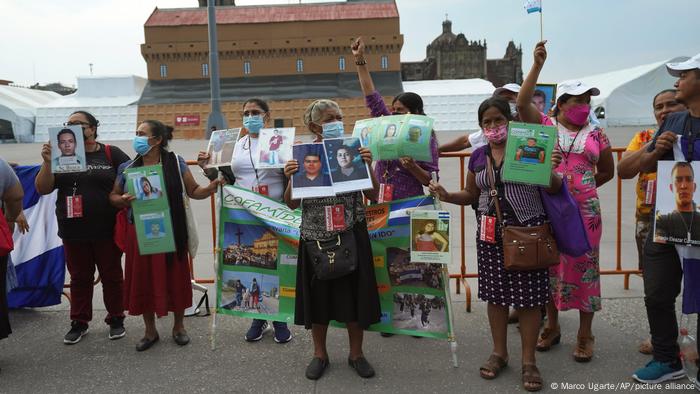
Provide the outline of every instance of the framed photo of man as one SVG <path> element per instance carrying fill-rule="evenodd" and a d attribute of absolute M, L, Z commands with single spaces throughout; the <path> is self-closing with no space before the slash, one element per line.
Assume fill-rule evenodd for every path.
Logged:
<path fill-rule="evenodd" d="M 362 159 L 359 152 L 361 145 L 360 138 L 351 137 L 345 138 L 325 139 L 324 143 L 328 158 L 331 179 L 335 193 L 341 193 L 369 189 L 373 188 L 368 166 Z"/>
<path fill-rule="evenodd" d="M 325 148 L 323 143 L 310 143 L 306 144 L 298 144 L 293 146 L 293 158 L 298 161 L 299 168 L 297 173 L 293 174 L 291 178 L 292 194 L 292 199 L 333 196 L 335 193 L 332 184 Z"/>
<path fill-rule="evenodd" d="M 700 199 L 700 194 L 697 187 L 696 174 L 700 174 L 700 162 L 670 161 L 658 161 L 656 201 L 654 228 L 654 242 L 679 244 L 695 246 L 700 246 L 700 215 L 697 204 Z"/>
<path fill-rule="evenodd" d="M 49 127 L 49 135 L 52 155 L 51 162 L 51 168 L 53 174 L 62 173 L 83 172 L 87 170 L 83 133 L 82 128 L 78 125 L 58 127 Z"/>
<path fill-rule="evenodd" d="M 241 128 L 237 128 L 233 129 L 219 130 L 212 131 L 207 150 L 209 157 L 206 167 L 210 168 L 222 166 L 230 166 L 236 141 L 237 141 Z"/>

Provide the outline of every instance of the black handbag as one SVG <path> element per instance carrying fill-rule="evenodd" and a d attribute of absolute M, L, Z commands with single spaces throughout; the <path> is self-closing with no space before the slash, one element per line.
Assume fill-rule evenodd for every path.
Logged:
<path fill-rule="evenodd" d="M 351 227 L 345 231 L 325 240 L 305 240 L 306 245 L 306 249 L 310 257 L 314 272 L 314 278 L 321 280 L 333 280 L 350 274 L 356 270 L 358 265 L 357 248 L 353 228 Z M 357 201 L 356 193 L 353 202 L 353 212 Z"/>

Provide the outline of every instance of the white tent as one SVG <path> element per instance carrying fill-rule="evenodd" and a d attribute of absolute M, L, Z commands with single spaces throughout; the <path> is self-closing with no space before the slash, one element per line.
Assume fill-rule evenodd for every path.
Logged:
<path fill-rule="evenodd" d="M 653 114 L 652 100 L 657 93 L 665 89 L 673 88 L 676 79 L 668 73 L 665 66 L 667 62 L 687 61 L 688 57 L 679 57 L 673 59 L 585 77 L 578 79 L 600 89 L 601 95 L 592 98 L 592 104 L 593 108 L 603 107 L 605 111 L 605 117 L 604 121 L 607 126 L 647 126 L 656 124 Z"/>
<path fill-rule="evenodd" d="M 490 97 L 495 89 L 491 82 L 480 79 L 461 79 L 457 80 L 434 80 L 403 82 L 403 88 L 405 92 L 413 92 L 419 94 L 424 102 L 424 112 L 435 120 L 434 129 L 440 131 L 470 131 L 479 129 L 477 113 L 478 108 L 482 101 Z"/>
<path fill-rule="evenodd" d="M 13 138 L 18 142 L 32 142 L 37 111 L 38 107 L 49 104 L 62 96 L 54 92 L 2 85 L 0 88 L 0 122 L 6 124 L 0 126 L 4 133 L 3 138 Z"/>
<path fill-rule="evenodd" d="M 124 140 L 133 138 L 137 125 L 138 101 L 146 84 L 146 79 L 132 75 L 124 76 L 92 76 L 78 77 L 78 88 L 76 93 L 64 97 L 38 109 L 37 114 L 35 138 L 35 142 L 44 142 L 48 140 L 48 128 L 61 125 L 65 122 L 71 113 L 77 110 L 83 110 L 91 113 L 99 120 L 98 136 L 99 140 Z"/>

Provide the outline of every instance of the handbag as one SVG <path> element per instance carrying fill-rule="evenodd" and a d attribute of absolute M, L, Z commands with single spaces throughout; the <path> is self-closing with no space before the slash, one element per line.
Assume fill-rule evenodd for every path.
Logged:
<path fill-rule="evenodd" d="M 198 231 L 196 221 L 195 221 L 190 203 L 190 199 L 187 193 L 179 163 L 179 158 L 175 155 L 177 162 L 178 173 L 181 181 L 183 198 L 183 204 L 185 212 L 186 221 L 188 238 L 188 249 L 190 257 L 194 258 L 197 253 L 199 242 Z"/>
<path fill-rule="evenodd" d="M 492 159 L 489 155 L 487 159 L 487 172 L 490 185 L 490 195 L 493 199 L 496 210 L 497 220 L 501 225 L 504 261 L 505 270 L 522 271 L 544 269 L 559 263 L 559 253 L 556 242 L 552 234 L 549 222 L 539 226 L 526 227 L 522 226 L 506 226 L 502 219 L 493 169 Z"/>
<path fill-rule="evenodd" d="M 321 280 L 330 280 L 339 278 L 350 274 L 356 270 L 358 265 L 357 248 L 353 228 L 351 227 L 345 231 L 325 240 L 305 240 L 305 245 L 311 261 L 314 272 L 314 278 Z M 353 200 L 353 213 L 357 202 L 357 194 L 355 193 Z"/>
<path fill-rule="evenodd" d="M 14 249 L 13 236 L 5 217 L 4 212 L 0 212 L 0 256 L 7 256 Z M 1 279 L 4 280 L 4 278 Z"/>

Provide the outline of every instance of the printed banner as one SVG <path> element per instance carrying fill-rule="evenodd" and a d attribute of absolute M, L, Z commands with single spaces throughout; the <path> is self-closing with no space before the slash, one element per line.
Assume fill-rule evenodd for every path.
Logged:
<path fill-rule="evenodd" d="M 358 120 L 354 126 L 352 136 L 360 139 L 363 146 L 369 147 L 375 160 L 392 160 L 400 157 L 409 156 L 418 161 L 432 161 L 430 142 L 434 120 L 426 116 L 406 114 L 407 115 L 394 115 L 368 119 Z"/>
<path fill-rule="evenodd" d="M 249 318 L 256 318 L 293 323 L 294 310 L 297 254 L 301 216 L 300 210 L 291 211 L 286 205 L 267 197 L 236 186 L 225 186 L 222 193 L 222 202 L 220 211 L 217 295 L 217 311 L 220 313 Z"/>
<path fill-rule="evenodd" d="M 513 182 L 538 185 L 549 187 L 551 180 L 551 173 L 552 169 L 551 158 L 557 138 L 557 127 L 525 123 L 510 122 L 503 165 L 503 180 Z"/>
<path fill-rule="evenodd" d="M 158 165 L 128 168 L 124 171 L 128 193 L 137 197 L 131 204 L 133 210 L 134 222 L 140 254 L 145 255 L 172 252 L 176 250 L 174 240 L 170 211 L 167 196 L 165 191 L 162 165 Z"/>

